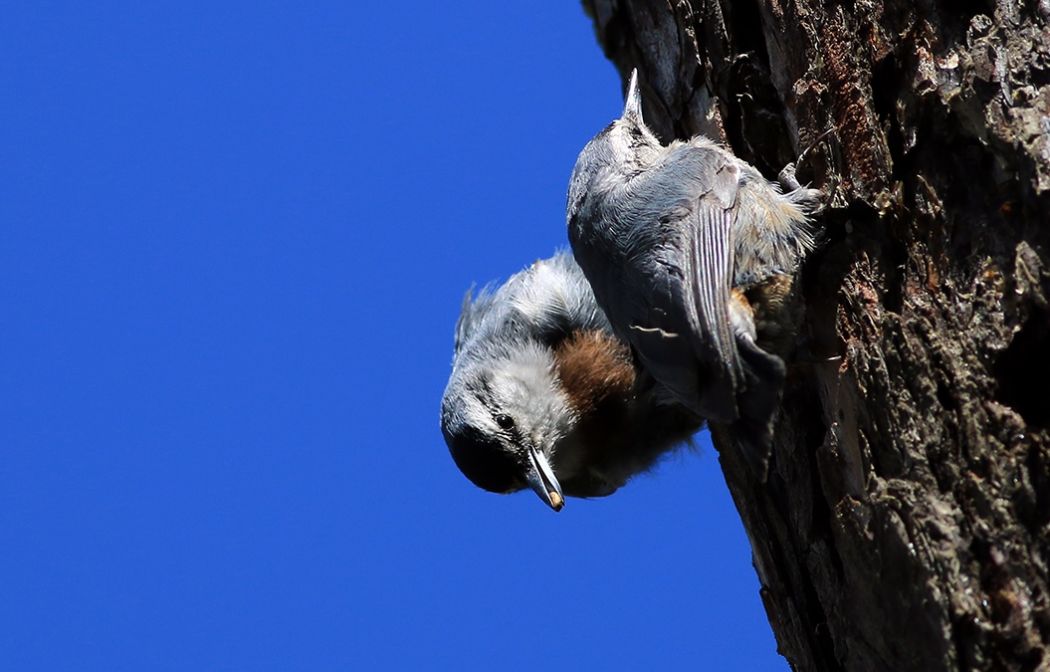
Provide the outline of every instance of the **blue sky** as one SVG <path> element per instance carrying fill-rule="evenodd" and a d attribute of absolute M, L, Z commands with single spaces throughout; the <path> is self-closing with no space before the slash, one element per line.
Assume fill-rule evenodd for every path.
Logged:
<path fill-rule="evenodd" d="M 140 3 L 7 3 L 0 59 L 0 544 L 0 668 L 14 670 L 204 670 L 485 669 L 786 669 L 765 620 L 747 543 L 706 437 L 607 500 L 572 500 L 556 515 L 530 493 L 503 497 L 476 490 L 453 466 L 438 430 L 438 402 L 448 373 L 453 327 L 463 292 L 472 283 L 502 278 L 565 243 L 563 194 L 577 151 L 621 108 L 620 80 L 595 41 L 589 20 L 575 2 L 197 3 L 183 1 Z"/>

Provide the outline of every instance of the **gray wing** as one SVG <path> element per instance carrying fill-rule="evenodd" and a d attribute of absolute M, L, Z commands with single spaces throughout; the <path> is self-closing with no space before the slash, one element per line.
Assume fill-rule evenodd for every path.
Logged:
<path fill-rule="evenodd" d="M 642 289 L 646 296 L 635 296 L 633 326 L 627 336 L 648 370 L 684 404 L 715 422 L 730 422 L 738 417 L 736 398 L 743 385 L 741 363 L 731 327 L 728 307 L 734 264 L 733 220 L 739 173 L 733 158 L 716 148 L 684 145 L 670 149 L 665 160 L 639 180 L 631 195 L 639 222 L 648 222 L 644 228 L 656 231 L 657 240 L 634 241 L 649 252 L 645 261 L 647 280 Z"/>
<path fill-rule="evenodd" d="M 691 317 L 700 341 L 712 343 L 711 356 L 719 356 L 719 364 L 710 372 L 708 382 L 701 388 L 716 398 L 702 400 L 708 407 L 718 407 L 729 400 L 733 402 L 732 436 L 753 473 L 763 482 L 766 477 L 775 416 L 785 375 L 784 364 L 779 358 L 764 351 L 756 345 L 748 333 L 734 333 L 730 322 L 728 304 L 733 274 L 733 239 L 727 232 L 731 231 L 732 222 L 730 217 L 720 217 L 722 211 L 717 203 L 701 205 L 694 217 L 697 223 L 690 257 L 693 267 L 686 277 L 693 279 L 693 300 L 690 305 L 696 306 L 697 314 Z"/>
<path fill-rule="evenodd" d="M 694 332 L 705 345 L 713 346 L 713 353 L 734 381 L 740 376 L 740 364 L 731 329 L 728 305 L 734 268 L 734 242 L 732 238 L 733 213 L 711 198 L 701 197 L 695 207 L 689 225 L 691 236 L 685 267 L 685 277 L 690 283 L 688 314 Z"/>

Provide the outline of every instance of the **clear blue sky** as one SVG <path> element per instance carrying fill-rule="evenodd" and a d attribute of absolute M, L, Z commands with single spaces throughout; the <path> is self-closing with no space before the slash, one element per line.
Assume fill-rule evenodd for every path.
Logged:
<path fill-rule="evenodd" d="M 451 333 L 463 292 L 471 282 L 501 278 L 564 244 L 564 193 L 576 152 L 620 109 L 620 83 L 576 2 L 180 2 L 6 2 L 0 53 L 0 580 L 0 668 L 7 670 L 163 670 L 536 669 L 785 670 L 761 607 L 747 543 L 706 437 L 607 500 L 573 500 L 557 515 L 530 493 L 504 497 L 478 491 L 456 471 L 438 431 L 438 405 L 451 358 Z"/>

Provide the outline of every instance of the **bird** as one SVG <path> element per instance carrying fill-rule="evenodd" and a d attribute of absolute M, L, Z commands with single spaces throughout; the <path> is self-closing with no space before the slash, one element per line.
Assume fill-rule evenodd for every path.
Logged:
<path fill-rule="evenodd" d="M 455 330 L 452 370 L 441 400 L 440 425 L 451 456 L 462 473 L 477 486 L 495 493 L 509 493 L 531 488 L 551 509 L 562 510 L 565 497 L 600 497 L 612 494 L 633 476 L 650 469 L 663 454 L 680 445 L 688 445 L 703 423 L 701 417 L 677 403 L 637 365 L 627 344 L 616 336 L 571 253 L 562 250 L 550 258 L 536 261 L 494 290 L 485 288 L 475 297 L 468 290 Z"/>
<path fill-rule="evenodd" d="M 821 191 L 799 186 L 791 163 L 780 173 L 778 185 L 766 180 L 757 169 L 702 135 L 664 145 L 643 121 L 637 69 L 631 75 L 622 115 L 591 139 L 580 153 L 572 171 L 567 195 L 566 218 L 571 248 L 615 334 L 630 346 L 640 364 L 674 399 L 711 423 L 727 424 L 746 451 L 748 460 L 764 479 L 774 422 L 786 373 L 783 360 L 758 345 L 756 306 L 774 311 L 790 290 L 795 272 L 816 243 L 810 217 L 819 207 Z"/>

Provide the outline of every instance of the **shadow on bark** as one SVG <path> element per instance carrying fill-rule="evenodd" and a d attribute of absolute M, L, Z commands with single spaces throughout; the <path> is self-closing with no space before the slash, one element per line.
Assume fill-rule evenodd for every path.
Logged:
<path fill-rule="evenodd" d="M 799 670 L 1050 670 L 1050 600 L 1047 563 L 1050 546 L 1050 281 L 1050 1 L 867 0 L 850 3 L 768 0 L 584 0 L 603 49 L 625 77 L 636 66 L 644 82 L 645 118 L 665 141 L 701 133 L 723 142 L 770 177 L 830 128 L 799 167 L 798 176 L 829 193 L 829 208 L 821 218 L 825 242 L 803 269 L 797 336 L 783 353 L 791 366 L 768 484 L 754 483 L 717 427 L 713 431 L 728 484 L 747 530 L 767 612 L 783 655 Z"/>

